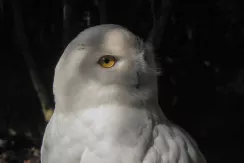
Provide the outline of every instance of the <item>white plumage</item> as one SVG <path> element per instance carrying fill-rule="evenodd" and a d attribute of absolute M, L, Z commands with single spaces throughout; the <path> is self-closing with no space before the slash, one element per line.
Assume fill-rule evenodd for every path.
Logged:
<path fill-rule="evenodd" d="M 51 119 L 47 126 L 43 140 L 41 155 L 41 159 L 42 163 L 206 163 L 205 159 L 196 144 L 188 134 L 180 128 L 172 123 L 165 117 L 158 104 L 157 95 L 157 75 L 153 52 L 151 46 L 140 39 L 126 29 L 118 25 L 107 24 L 89 28 L 80 33 L 68 46 L 59 61 L 56 67 L 54 80 L 55 110 Z M 109 61 L 103 60 L 101 65 L 100 60 L 102 56 L 112 56 L 116 59 L 111 66 Z"/>

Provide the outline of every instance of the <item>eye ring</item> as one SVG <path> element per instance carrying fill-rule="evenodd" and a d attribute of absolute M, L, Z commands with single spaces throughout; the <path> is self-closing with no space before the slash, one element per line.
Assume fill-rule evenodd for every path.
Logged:
<path fill-rule="evenodd" d="M 115 57 L 111 55 L 105 55 L 101 57 L 100 57 L 98 61 L 98 63 L 101 67 L 106 68 L 111 68 L 115 65 L 117 61 Z"/>

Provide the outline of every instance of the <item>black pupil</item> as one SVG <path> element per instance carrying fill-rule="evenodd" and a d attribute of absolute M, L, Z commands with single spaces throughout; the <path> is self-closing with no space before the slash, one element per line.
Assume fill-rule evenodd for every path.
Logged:
<path fill-rule="evenodd" d="M 110 59 L 109 58 L 105 58 L 104 61 L 104 63 L 108 64 L 110 61 Z"/>

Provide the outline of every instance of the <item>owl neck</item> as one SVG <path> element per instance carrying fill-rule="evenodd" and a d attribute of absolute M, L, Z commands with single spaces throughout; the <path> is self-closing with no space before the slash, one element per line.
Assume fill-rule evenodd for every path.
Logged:
<path fill-rule="evenodd" d="M 66 112 L 74 112 L 90 108 L 94 108 L 99 107 L 103 105 L 114 105 L 128 107 L 144 107 L 155 108 L 157 112 L 161 113 L 161 110 L 158 104 L 157 93 L 157 91 L 153 89 L 141 88 L 138 90 L 125 88 L 114 85 L 112 86 L 103 87 L 99 86 L 88 87 L 81 89 L 76 88 L 76 91 L 72 91 L 72 94 L 64 94 L 64 92 L 60 92 L 57 94 L 55 94 L 55 100 L 56 104 L 55 108 Z"/>

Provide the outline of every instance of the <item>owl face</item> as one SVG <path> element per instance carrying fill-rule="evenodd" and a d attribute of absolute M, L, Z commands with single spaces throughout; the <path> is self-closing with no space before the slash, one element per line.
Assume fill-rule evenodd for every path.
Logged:
<path fill-rule="evenodd" d="M 153 56 L 147 46 L 144 42 L 126 29 L 120 26 L 112 25 L 103 25 L 90 28 L 84 31 L 69 44 L 56 67 L 54 82 L 54 91 L 55 95 L 62 94 L 66 96 L 66 98 L 70 97 L 74 98 L 82 94 L 83 95 L 89 96 L 89 94 L 93 96 L 98 96 L 102 98 L 107 97 L 121 97 L 124 93 L 124 96 L 139 94 L 146 89 L 151 89 L 152 81 L 155 81 L 156 74 L 154 60 Z"/>

